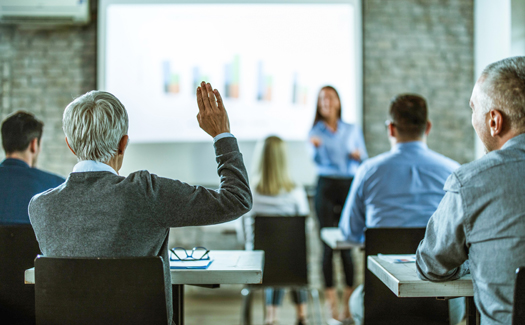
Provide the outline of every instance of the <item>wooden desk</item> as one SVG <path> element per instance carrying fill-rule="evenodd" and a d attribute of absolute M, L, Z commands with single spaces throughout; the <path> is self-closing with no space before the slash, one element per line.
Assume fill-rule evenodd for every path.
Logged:
<path fill-rule="evenodd" d="M 474 296 L 472 279 L 470 274 L 466 275 L 458 280 L 443 282 L 433 282 L 421 280 L 417 275 L 415 263 L 393 263 L 382 260 L 376 255 L 372 255 L 368 257 L 368 269 L 375 275 L 398 297 L 431 297 L 442 298 L 467 297 L 467 325 L 474 324 L 479 324 L 479 314 L 475 313 L 475 308 L 472 297 Z"/>
<path fill-rule="evenodd" d="M 215 288 L 222 284 L 258 284 L 262 283 L 264 264 L 264 251 L 215 251 L 211 250 L 210 255 L 214 260 L 207 269 L 179 269 L 171 270 L 171 278 L 173 286 L 173 291 L 174 319 L 177 325 L 184 325 L 184 319 L 183 314 L 184 306 L 184 285 L 194 285 L 205 286 Z M 35 284 L 35 270 L 32 268 L 25 271 L 25 284 Z"/>
<path fill-rule="evenodd" d="M 351 249 L 355 247 L 361 248 L 365 247 L 363 243 L 359 243 L 351 242 L 345 240 L 342 233 L 339 228 L 335 227 L 326 227 L 321 229 L 321 237 L 322 241 L 326 243 L 330 247 L 335 250 L 344 250 Z"/>

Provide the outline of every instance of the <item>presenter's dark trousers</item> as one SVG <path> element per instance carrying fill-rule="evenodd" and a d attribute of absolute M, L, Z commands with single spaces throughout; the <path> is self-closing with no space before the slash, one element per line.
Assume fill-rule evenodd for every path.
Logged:
<path fill-rule="evenodd" d="M 319 228 L 330 227 L 338 227 L 342 209 L 348 194 L 352 182 L 352 178 L 344 179 L 333 178 L 320 176 L 318 180 L 317 188 L 315 198 L 315 206 L 316 212 L 319 222 Z M 323 242 L 323 272 L 326 288 L 330 288 L 334 286 L 333 279 L 333 251 L 328 245 Z M 342 259 L 345 276 L 346 286 L 353 287 L 354 269 L 350 250 L 341 250 L 340 253 Z"/>

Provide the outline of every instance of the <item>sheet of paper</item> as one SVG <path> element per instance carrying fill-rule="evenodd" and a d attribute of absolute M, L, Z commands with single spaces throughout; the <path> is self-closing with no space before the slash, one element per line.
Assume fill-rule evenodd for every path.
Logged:
<path fill-rule="evenodd" d="M 382 260 L 392 263 L 414 263 L 416 260 L 416 255 L 414 254 L 392 255 L 394 254 L 378 254 L 378 257 Z"/>

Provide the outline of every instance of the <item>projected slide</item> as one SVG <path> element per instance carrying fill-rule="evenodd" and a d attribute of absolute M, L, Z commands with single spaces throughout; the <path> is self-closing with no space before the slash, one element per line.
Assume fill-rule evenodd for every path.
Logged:
<path fill-rule="evenodd" d="M 356 86 L 353 7 L 346 4 L 271 4 L 226 4 L 222 5 L 162 4 L 153 5 L 139 4 L 113 4 L 108 6 L 106 24 L 104 88 L 121 99 L 128 110 L 130 119 L 129 135 L 132 142 L 158 142 L 207 141 L 210 137 L 198 128 L 195 90 L 202 80 L 209 82 L 220 91 L 229 114 L 232 133 L 241 140 L 257 140 L 270 134 L 277 134 L 288 140 L 304 140 L 312 124 L 315 112 L 318 92 L 323 85 L 330 84 L 338 89 L 342 98 L 344 120 L 354 122 Z"/>

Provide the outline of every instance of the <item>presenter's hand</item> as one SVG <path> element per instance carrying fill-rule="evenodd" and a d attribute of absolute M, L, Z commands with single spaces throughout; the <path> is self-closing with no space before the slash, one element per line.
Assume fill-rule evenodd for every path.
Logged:
<path fill-rule="evenodd" d="M 350 159 L 356 160 L 356 161 L 360 162 L 361 160 L 361 155 L 359 150 L 357 150 L 353 151 L 353 152 L 349 154 Z"/>
<path fill-rule="evenodd" d="M 197 117 L 200 127 L 208 134 L 213 137 L 225 132 L 230 133 L 230 126 L 228 116 L 224 106 L 223 101 L 217 89 L 213 90 L 210 83 L 201 82 L 201 84 L 197 89 L 197 100 L 199 111 Z"/>
<path fill-rule="evenodd" d="M 314 147 L 318 148 L 322 144 L 322 140 L 318 137 L 314 136 L 313 135 L 310 139 L 311 144 L 315 146 Z"/>

